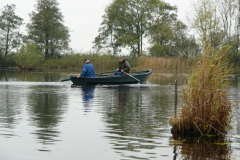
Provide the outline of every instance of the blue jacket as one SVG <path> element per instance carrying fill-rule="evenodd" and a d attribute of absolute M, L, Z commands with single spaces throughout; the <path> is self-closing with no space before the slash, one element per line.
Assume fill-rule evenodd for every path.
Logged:
<path fill-rule="evenodd" d="M 81 75 L 79 76 L 83 77 L 86 77 L 91 78 L 95 77 L 95 73 L 93 65 L 90 63 L 88 63 L 84 65 L 82 71 Z"/>

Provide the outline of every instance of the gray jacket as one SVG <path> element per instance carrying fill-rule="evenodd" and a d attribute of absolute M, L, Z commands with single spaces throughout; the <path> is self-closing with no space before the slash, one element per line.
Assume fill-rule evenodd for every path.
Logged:
<path fill-rule="evenodd" d="M 119 62 L 119 71 L 123 70 L 124 72 L 129 73 L 130 73 L 130 66 L 128 62 L 124 59 L 122 62 Z"/>

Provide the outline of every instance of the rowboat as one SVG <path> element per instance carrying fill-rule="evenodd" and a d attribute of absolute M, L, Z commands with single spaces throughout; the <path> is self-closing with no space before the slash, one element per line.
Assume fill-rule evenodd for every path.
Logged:
<path fill-rule="evenodd" d="M 78 78 L 75 76 L 70 77 L 70 79 L 73 83 L 75 85 L 95 85 L 100 84 L 105 85 L 124 84 L 136 84 L 138 83 L 145 84 L 151 74 L 153 70 L 154 69 L 151 69 L 149 70 L 137 72 L 131 72 L 130 74 L 126 73 L 117 76 L 109 74 L 109 72 L 102 73 L 98 74 L 96 74 L 94 78 L 90 78 L 82 77 Z"/>

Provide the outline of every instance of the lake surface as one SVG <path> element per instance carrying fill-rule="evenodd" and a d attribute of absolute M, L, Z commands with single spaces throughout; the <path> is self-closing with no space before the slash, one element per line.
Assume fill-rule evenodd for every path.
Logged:
<path fill-rule="evenodd" d="M 92 160 L 100 159 L 105 160 L 162 159 L 160 160 L 191 159 L 240 159 L 240 108 L 238 104 L 233 109 L 234 116 L 232 125 L 234 129 L 224 138 L 217 138 L 212 136 L 194 137 L 187 138 L 173 137 L 171 133 L 171 127 L 168 119 L 174 115 L 174 82 L 176 78 L 179 84 L 178 91 L 180 95 L 182 86 L 186 80 L 186 74 L 174 72 L 155 72 L 151 75 L 147 84 L 123 85 L 105 85 L 80 87 L 72 86 L 71 82 L 60 82 L 61 79 L 65 79 L 77 74 L 71 71 L 67 72 L 53 71 L 54 72 L 31 71 L 20 71 L 13 69 L 0 69 L 0 160 L 43 160 L 53 159 L 64 160 L 69 159 L 73 160 L 77 159 Z M 230 75 L 229 99 L 237 103 L 240 97 L 240 83 L 239 74 Z M 178 112 L 181 109 L 178 102 Z"/>

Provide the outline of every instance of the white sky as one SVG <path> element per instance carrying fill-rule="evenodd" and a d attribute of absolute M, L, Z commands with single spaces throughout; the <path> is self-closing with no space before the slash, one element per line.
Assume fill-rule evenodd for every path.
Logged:
<path fill-rule="evenodd" d="M 93 45 L 92 43 L 94 39 L 98 34 L 98 29 L 102 20 L 102 15 L 103 17 L 105 7 L 113 1 L 111 0 L 57 0 L 59 4 L 59 7 L 64 17 L 65 25 L 70 28 L 71 40 L 70 45 L 73 49 L 77 51 L 81 51 L 85 52 L 91 50 Z M 0 10 L 1 12 L 4 5 L 11 4 L 16 4 L 16 11 L 15 11 L 17 15 L 24 19 L 24 23 L 27 24 L 29 21 L 29 14 L 35 9 L 33 5 L 37 3 L 35 0 L 0 0 Z M 179 19 L 185 22 L 186 11 L 189 7 L 189 0 L 165 0 L 165 2 L 178 6 L 178 11 Z M 22 27 L 21 31 L 25 32 L 25 27 Z"/>

